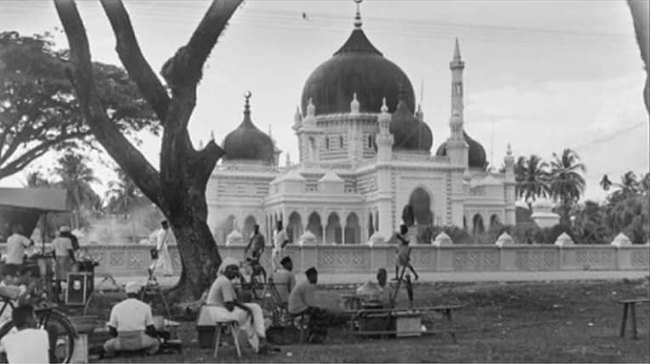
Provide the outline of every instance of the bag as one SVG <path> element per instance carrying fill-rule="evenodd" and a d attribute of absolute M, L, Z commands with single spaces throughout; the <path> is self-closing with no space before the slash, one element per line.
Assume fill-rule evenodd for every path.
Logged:
<path fill-rule="evenodd" d="M 157 260 L 159 258 L 159 254 L 157 248 L 151 248 L 150 251 L 150 256 L 152 260 Z"/>
<path fill-rule="evenodd" d="M 266 333 L 267 341 L 275 345 L 289 345 L 298 344 L 300 341 L 300 332 L 295 326 L 290 325 L 288 326 L 273 326 L 268 329 Z"/>

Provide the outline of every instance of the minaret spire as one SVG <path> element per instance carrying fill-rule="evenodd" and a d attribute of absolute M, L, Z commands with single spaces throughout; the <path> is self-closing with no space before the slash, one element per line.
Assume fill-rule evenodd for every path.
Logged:
<path fill-rule="evenodd" d="M 455 41 L 455 48 L 453 58 L 454 61 L 461 61 L 461 57 L 459 43 L 458 38 L 456 38 Z"/>
<path fill-rule="evenodd" d="M 355 29 L 361 29 L 362 25 L 362 23 L 360 11 L 360 4 L 361 4 L 363 0 L 354 0 L 354 1 L 356 4 L 356 12 L 355 19 L 354 23 Z"/>
<path fill-rule="evenodd" d="M 452 73 L 452 93 L 451 112 L 452 118 L 456 118 L 456 122 L 463 123 L 463 107 L 464 109 L 463 100 L 464 89 L 463 80 L 463 72 L 465 65 L 461 58 L 458 38 L 455 39 L 455 47 L 453 57 L 450 63 L 450 69 Z"/>

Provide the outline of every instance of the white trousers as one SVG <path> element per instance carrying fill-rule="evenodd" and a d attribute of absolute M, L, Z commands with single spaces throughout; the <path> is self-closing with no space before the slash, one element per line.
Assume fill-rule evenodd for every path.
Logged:
<path fill-rule="evenodd" d="M 252 303 L 245 303 L 243 304 L 252 310 L 252 319 L 247 313 L 247 312 L 236 306 L 232 311 L 228 311 L 225 307 L 219 306 L 204 306 L 209 311 L 213 321 L 238 321 L 240 330 L 244 331 L 252 348 L 257 352 L 259 349 L 259 338 L 265 339 L 266 335 L 263 313 L 261 308 L 258 304 Z"/>

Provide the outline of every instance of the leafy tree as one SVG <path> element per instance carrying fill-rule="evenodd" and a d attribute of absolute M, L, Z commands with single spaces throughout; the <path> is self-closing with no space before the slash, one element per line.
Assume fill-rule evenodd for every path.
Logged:
<path fill-rule="evenodd" d="M 106 194 L 108 201 L 107 210 L 111 213 L 121 215 L 126 219 L 127 219 L 132 208 L 141 203 L 143 196 L 139 189 L 135 184 L 132 179 L 127 176 L 122 169 L 116 167 L 115 171 L 117 175 L 118 179 L 113 181 L 110 181 L 108 185 L 109 188 Z"/>
<path fill-rule="evenodd" d="M 42 172 L 38 170 L 33 170 L 26 173 L 26 181 L 24 184 L 25 187 L 34 188 L 46 188 L 51 186 L 51 182 L 47 178 L 43 176 Z"/>
<path fill-rule="evenodd" d="M 548 181 L 549 177 L 548 166 L 538 155 L 532 155 L 527 158 L 523 157 L 519 157 L 514 169 L 516 182 L 516 189 L 518 197 L 523 198 L 529 206 L 529 209 L 532 209 L 532 202 L 539 197 L 545 197 L 549 194 Z"/>
<path fill-rule="evenodd" d="M 182 46 L 163 66 L 161 73 L 166 85 L 155 75 L 142 54 L 127 12 L 121 0 L 100 0 L 117 40 L 117 51 L 122 63 L 161 122 L 163 131 L 160 159 L 160 171 L 156 170 L 112 122 L 102 104 L 93 72 L 88 41 L 84 26 L 74 0 L 54 0 L 57 12 L 66 34 L 71 51 L 71 74 L 80 106 L 86 121 L 96 138 L 116 162 L 150 200 L 159 207 L 169 221 L 177 240 L 183 268 L 179 282 L 170 294 L 172 298 L 188 299 L 197 298 L 211 282 L 221 261 L 216 244 L 207 224 L 207 208 L 205 193 L 208 180 L 217 162 L 225 153 L 212 139 L 204 148 L 197 150 L 192 146 L 187 127 L 196 102 L 197 86 L 201 78 L 204 64 L 231 17 L 240 4 L 242 0 L 213 0 L 206 13 L 186 45 Z"/>
<path fill-rule="evenodd" d="M 57 161 L 57 165 L 53 168 L 53 172 L 60 180 L 55 184 L 67 190 L 68 203 L 73 212 L 73 219 L 70 224 L 75 228 L 80 228 L 79 217 L 80 212 L 84 207 L 93 210 L 101 208 L 101 200 L 91 187 L 90 183 L 98 183 L 99 181 L 95 176 L 93 170 L 89 167 L 87 158 L 79 154 L 69 152 L 60 157 Z"/>
<path fill-rule="evenodd" d="M 609 190 L 613 184 L 610 180 L 607 174 L 604 174 L 599 183 L 603 190 L 605 191 L 609 191 Z"/>
<path fill-rule="evenodd" d="M 586 170 L 585 165 L 579 161 L 580 159 L 576 152 L 566 147 L 560 156 L 553 152 L 553 159 L 551 162 L 551 169 L 549 183 L 549 191 L 552 198 L 560 201 L 561 204 L 560 209 L 561 224 L 569 224 L 569 213 L 572 206 L 578 202 L 584 191 L 586 185 L 583 174 Z"/>
<path fill-rule="evenodd" d="M 604 207 L 593 201 L 587 200 L 577 213 L 574 225 L 574 230 L 581 244 L 605 244 L 611 241 L 613 237 L 611 232 L 606 222 L 606 211 Z"/>
<path fill-rule="evenodd" d="M 69 51 L 55 49 L 51 36 L 48 32 L 42 35 L 22 36 L 16 31 L 0 32 L 0 179 L 14 174 L 22 170 L 35 160 L 50 151 L 61 151 L 77 146 L 80 141 L 87 142 L 91 141 L 91 131 L 85 123 L 66 70 L 69 64 Z M 102 107 L 113 125 L 125 133 L 143 130 L 157 131 L 158 125 L 154 120 L 151 110 L 139 94 L 137 87 L 131 82 L 123 70 L 115 66 L 93 62 L 91 66 Z"/>
<path fill-rule="evenodd" d="M 646 0 L 627 0 L 628 5 L 632 15 L 636 38 L 641 55 L 642 60 L 645 66 L 646 74 L 646 82 L 643 96 L 646 107 L 650 114 L 650 29 L 650 3 Z"/>

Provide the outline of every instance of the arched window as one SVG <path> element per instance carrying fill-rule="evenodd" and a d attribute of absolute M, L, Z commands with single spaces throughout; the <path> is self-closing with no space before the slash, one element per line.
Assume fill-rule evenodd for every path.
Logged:
<path fill-rule="evenodd" d="M 412 193 L 409 200 L 409 203 L 413 209 L 414 216 L 415 220 L 418 225 L 431 225 L 433 222 L 433 214 L 431 210 L 431 199 L 428 193 L 422 188 L 418 187 Z"/>
<path fill-rule="evenodd" d="M 344 145 L 344 140 L 343 136 L 339 136 L 339 147 L 342 149 Z"/>
<path fill-rule="evenodd" d="M 375 229 L 373 221 L 373 215 L 371 211 L 368 216 L 368 237 L 371 238 L 375 231 Z"/>
<path fill-rule="evenodd" d="M 342 245 L 342 231 L 339 216 L 335 213 L 331 213 L 328 218 L 326 230 L 326 235 L 325 244 L 331 244 Z"/>
<path fill-rule="evenodd" d="M 303 228 L 302 224 L 301 217 L 298 213 L 294 211 L 294 212 L 290 214 L 289 219 L 287 230 L 289 237 L 294 244 L 298 242 L 303 233 Z"/>
<path fill-rule="evenodd" d="M 483 219 L 481 215 L 480 214 L 476 214 L 473 218 L 473 231 L 472 229 L 473 234 L 481 234 L 485 232 L 485 229 Z"/>
<path fill-rule="evenodd" d="M 345 233 L 345 244 L 360 244 L 361 239 L 360 235 L 361 231 L 359 224 L 359 220 L 355 212 L 348 215 L 346 220 Z"/>
<path fill-rule="evenodd" d="M 254 229 L 254 227 L 257 223 L 255 218 L 251 215 L 250 215 L 245 219 L 242 234 L 245 243 L 248 243 L 248 239 L 249 239 Z"/>
<path fill-rule="evenodd" d="M 372 139 L 372 135 L 368 135 L 368 147 L 370 150 L 373 146 Z"/>
<path fill-rule="evenodd" d="M 329 150 L 330 146 L 330 142 L 328 137 L 325 137 L 325 149 L 328 150 Z"/>
<path fill-rule="evenodd" d="M 323 228 L 321 223 L 321 219 L 318 213 L 316 211 L 309 215 L 308 222 L 307 230 L 308 230 L 316 236 L 318 243 L 322 243 L 323 232 Z"/>

